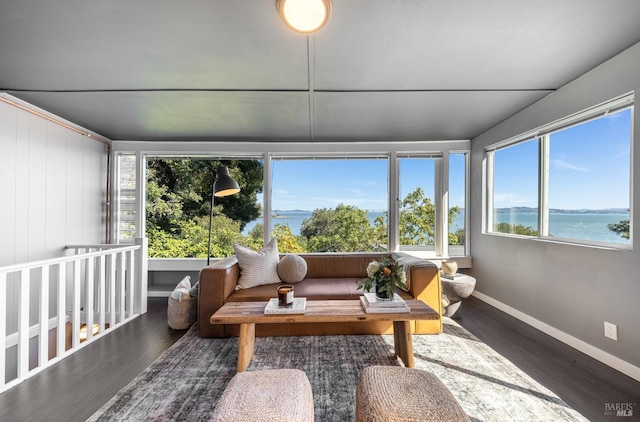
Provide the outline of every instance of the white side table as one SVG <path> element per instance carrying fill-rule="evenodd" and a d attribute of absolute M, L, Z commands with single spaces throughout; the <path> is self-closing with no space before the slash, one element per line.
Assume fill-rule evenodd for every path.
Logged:
<path fill-rule="evenodd" d="M 449 317 L 453 317 L 460 307 L 462 300 L 468 298 L 473 293 L 476 284 L 476 280 L 474 277 L 464 274 L 459 273 L 452 279 L 441 274 L 441 279 L 443 295 L 445 295 L 450 302 L 449 305 L 444 308 L 443 316 Z"/>

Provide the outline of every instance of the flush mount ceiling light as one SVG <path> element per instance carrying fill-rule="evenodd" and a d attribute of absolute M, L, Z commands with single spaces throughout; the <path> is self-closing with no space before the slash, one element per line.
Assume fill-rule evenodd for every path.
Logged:
<path fill-rule="evenodd" d="M 283 21 L 294 31 L 304 34 L 311 34 L 321 29 L 327 23 L 331 9 L 331 0 L 276 0 L 276 7 Z"/>

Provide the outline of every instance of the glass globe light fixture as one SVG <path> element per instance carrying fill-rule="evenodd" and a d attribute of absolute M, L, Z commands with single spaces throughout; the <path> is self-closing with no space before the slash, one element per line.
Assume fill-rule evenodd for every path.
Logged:
<path fill-rule="evenodd" d="M 306 34 L 310 34 L 319 30 L 327 23 L 331 9 L 331 0 L 276 0 L 276 7 L 283 21 L 293 30 L 299 33 Z"/>

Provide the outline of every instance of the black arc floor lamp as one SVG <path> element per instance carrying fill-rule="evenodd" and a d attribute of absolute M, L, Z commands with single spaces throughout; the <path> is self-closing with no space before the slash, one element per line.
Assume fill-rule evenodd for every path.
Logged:
<path fill-rule="evenodd" d="M 229 175 L 229 171 L 227 167 L 218 167 L 215 171 L 215 180 L 213 186 L 211 202 L 211 208 L 209 226 L 208 252 L 207 257 L 207 267 L 210 263 L 212 231 L 212 224 L 214 208 L 214 197 L 225 197 L 239 192 L 240 188 L 237 182 Z"/>

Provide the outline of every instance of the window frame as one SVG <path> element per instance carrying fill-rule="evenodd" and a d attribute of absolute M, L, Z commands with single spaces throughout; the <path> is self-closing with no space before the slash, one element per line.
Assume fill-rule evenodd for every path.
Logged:
<path fill-rule="evenodd" d="M 470 256 L 470 229 L 470 215 L 469 211 L 470 195 L 470 152 L 467 150 L 450 150 L 447 155 L 447 159 L 442 161 L 446 167 L 446 173 L 443 174 L 444 183 L 446 182 L 446 189 L 443 190 L 446 192 L 446 202 L 445 215 L 448 215 L 451 203 L 450 187 L 451 175 L 450 167 L 451 155 L 464 155 L 464 232 L 465 242 L 462 249 L 463 251 L 462 255 L 451 255 L 449 252 L 449 248 L 453 245 L 449 245 L 448 238 L 450 227 L 446 218 L 445 220 L 447 224 L 446 230 L 447 238 L 443 243 L 446 247 L 445 254 L 452 257 L 461 257 Z"/>
<path fill-rule="evenodd" d="M 390 251 L 397 251 L 397 236 L 398 226 L 396 200 L 398 192 L 397 155 L 426 156 L 440 155 L 445 158 L 436 173 L 440 176 L 436 185 L 436 205 L 439 215 L 445 215 L 448 211 L 448 202 L 443 194 L 447 189 L 448 174 L 448 152 L 467 153 L 466 168 L 467 181 L 465 186 L 466 206 L 469 207 L 469 193 L 470 140 L 452 140 L 450 141 L 418 141 L 402 143 L 384 142 L 334 142 L 324 143 L 294 142 L 277 143 L 267 142 L 230 142 L 210 144 L 195 142 L 148 142 L 114 141 L 112 154 L 136 154 L 138 171 L 136 233 L 145 233 L 146 227 L 145 211 L 146 193 L 146 158 L 180 158 L 257 159 L 262 160 L 264 167 L 263 201 L 265 240 L 270 239 L 271 185 L 271 163 L 273 158 L 331 158 L 388 157 L 389 167 L 389 227 L 397 228 L 388 232 Z M 438 259 L 448 259 L 448 236 L 441 235 L 448 232 L 448 226 L 439 230 L 438 252 L 428 257 Z M 456 255 L 456 259 L 466 260 L 469 256 L 470 240 L 469 213 L 466 213 L 465 232 L 465 256 Z M 201 258 L 156 258 L 157 262 L 172 261 L 199 262 Z M 113 223 L 117 225 L 116 216 L 112 215 Z M 112 170 L 114 164 L 116 160 L 112 160 Z M 425 255 L 419 252 L 418 257 Z"/>
<path fill-rule="evenodd" d="M 392 230 L 396 245 L 394 250 L 414 254 L 418 254 L 423 257 L 434 258 L 443 256 L 447 253 L 448 247 L 448 239 L 445 246 L 443 240 L 449 238 L 442 233 L 448 233 L 448 220 L 443 216 L 448 214 L 448 201 L 444 201 L 442 193 L 448 191 L 447 187 L 443 186 L 443 182 L 448 184 L 448 177 L 443 177 L 444 173 L 443 154 L 440 152 L 432 153 L 398 153 L 395 158 L 396 168 L 396 177 L 389 183 L 393 183 L 395 188 L 395 200 L 390 201 L 390 210 L 392 205 L 395 213 L 395 223 L 393 226 L 389 223 L 389 235 L 390 239 Z M 400 208 L 401 196 L 400 185 L 401 159 L 432 159 L 434 162 L 434 178 L 433 182 L 434 200 L 434 245 L 402 245 L 400 242 Z"/>
<path fill-rule="evenodd" d="M 387 229 L 387 250 L 391 251 L 391 225 L 390 221 L 391 217 L 391 204 L 394 203 L 391 189 L 392 185 L 392 165 L 389 153 L 378 153 L 373 152 L 369 153 L 335 154 L 334 153 L 322 154 L 314 153 L 316 154 L 269 154 L 269 170 L 268 175 L 265 167 L 265 190 L 264 209 L 264 234 L 265 244 L 271 236 L 272 228 L 272 221 L 273 209 L 272 205 L 273 197 L 273 172 L 274 162 L 278 161 L 305 160 L 311 161 L 326 160 L 385 160 L 387 164 L 387 210 L 388 214 Z M 364 253 L 362 252 L 343 252 L 346 253 Z M 267 206 L 267 189 L 268 191 L 268 209 Z"/>
<path fill-rule="evenodd" d="M 612 249 L 633 250 L 633 177 L 634 172 L 633 159 L 634 141 L 633 137 L 634 107 L 634 93 L 629 93 L 535 129 L 491 145 L 484 149 L 483 166 L 483 218 L 482 233 L 490 235 L 514 237 L 518 238 L 597 247 Z M 630 236 L 628 244 L 572 238 L 549 236 L 549 208 L 548 204 L 549 188 L 550 146 L 550 137 L 555 133 L 593 121 L 627 109 L 631 111 L 630 145 L 629 152 L 629 190 L 628 194 L 629 212 Z M 528 236 L 494 231 L 494 219 L 495 153 L 502 149 L 533 140 L 538 140 L 538 219 L 537 236 Z"/>

